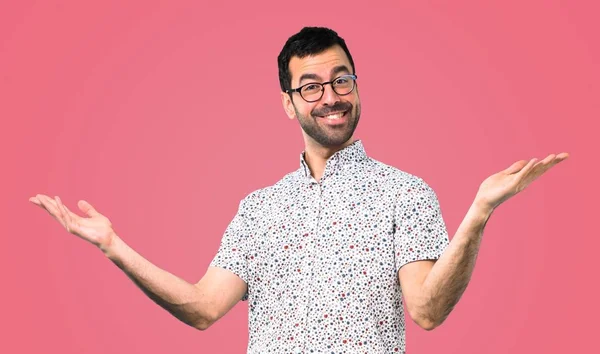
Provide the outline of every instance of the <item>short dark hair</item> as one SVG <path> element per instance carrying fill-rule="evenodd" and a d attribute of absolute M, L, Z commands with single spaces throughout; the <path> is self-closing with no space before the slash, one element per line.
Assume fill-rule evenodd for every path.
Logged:
<path fill-rule="evenodd" d="M 278 57 L 278 63 L 280 87 L 283 92 L 291 88 L 291 74 L 289 68 L 289 63 L 292 57 L 296 56 L 302 58 L 311 55 L 318 54 L 338 44 L 345 52 L 350 62 L 354 75 L 355 71 L 354 62 L 344 40 L 334 31 L 328 28 L 322 27 L 304 27 L 301 31 L 289 38 L 286 42 Z"/>

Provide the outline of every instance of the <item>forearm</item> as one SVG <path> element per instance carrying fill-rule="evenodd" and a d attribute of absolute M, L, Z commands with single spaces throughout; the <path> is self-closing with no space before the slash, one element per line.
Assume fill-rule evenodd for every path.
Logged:
<path fill-rule="evenodd" d="M 485 225 L 493 210 L 474 202 L 463 220 L 449 245 L 442 255 L 436 262 L 422 284 L 421 291 L 421 303 L 418 311 L 429 327 L 436 327 L 445 320 L 459 300 L 464 292 L 470 280 L 475 264 Z"/>
<path fill-rule="evenodd" d="M 210 307 L 199 288 L 156 266 L 136 252 L 117 236 L 115 236 L 109 247 L 102 249 L 105 255 L 114 263 L 152 300 L 183 322 L 198 329 L 206 329 L 212 320 L 212 316 L 209 311 Z"/>

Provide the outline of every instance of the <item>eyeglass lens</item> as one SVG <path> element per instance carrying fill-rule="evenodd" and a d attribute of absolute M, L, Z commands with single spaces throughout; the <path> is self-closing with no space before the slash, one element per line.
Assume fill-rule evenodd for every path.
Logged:
<path fill-rule="evenodd" d="M 319 100 L 322 96 L 324 92 L 324 88 L 323 84 L 317 83 L 313 83 L 303 87 L 300 92 L 303 98 L 307 101 L 315 101 Z M 339 95 L 344 95 L 348 94 L 352 91 L 354 87 L 355 81 L 352 77 L 340 77 L 333 81 L 331 85 L 335 93 Z"/>

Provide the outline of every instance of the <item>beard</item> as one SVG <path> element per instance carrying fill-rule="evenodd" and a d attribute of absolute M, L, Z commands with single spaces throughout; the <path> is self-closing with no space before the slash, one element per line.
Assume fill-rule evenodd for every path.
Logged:
<path fill-rule="evenodd" d="M 312 110 L 309 116 L 301 115 L 294 104 L 294 109 L 300 125 L 304 132 L 320 145 L 326 147 L 333 147 L 342 145 L 351 138 L 356 128 L 360 118 L 361 109 L 360 102 L 357 103 L 355 108 L 350 102 L 337 102 L 336 104 L 324 108 Z M 320 125 L 320 120 L 326 119 L 318 116 L 324 116 L 337 111 L 347 111 L 347 120 L 346 124 L 338 126 L 332 126 Z"/>

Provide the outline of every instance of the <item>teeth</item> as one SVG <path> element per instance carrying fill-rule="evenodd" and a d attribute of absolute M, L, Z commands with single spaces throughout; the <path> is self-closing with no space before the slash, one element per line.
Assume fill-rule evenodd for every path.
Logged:
<path fill-rule="evenodd" d="M 325 116 L 326 119 L 328 119 L 332 120 L 341 118 L 344 114 L 344 112 L 341 112 L 339 113 Z"/>

